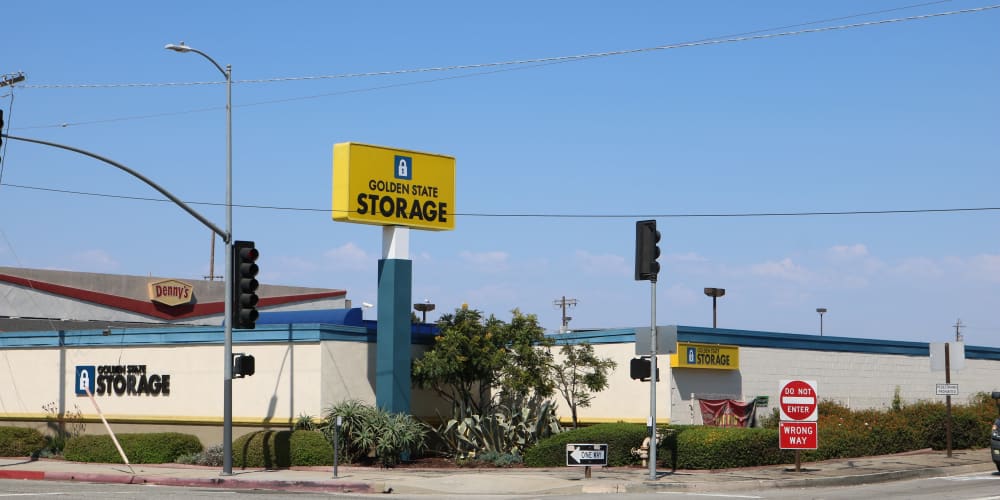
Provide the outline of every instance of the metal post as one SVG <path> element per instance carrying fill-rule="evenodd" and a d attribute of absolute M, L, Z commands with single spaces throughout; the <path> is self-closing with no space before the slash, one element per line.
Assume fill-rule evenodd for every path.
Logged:
<path fill-rule="evenodd" d="M 657 366 L 657 342 L 656 319 L 656 280 L 655 276 L 650 280 L 651 286 L 651 333 L 650 337 L 651 341 L 650 407 L 651 440 L 649 454 L 649 480 L 656 480 L 657 442 L 656 415 L 656 394 Z"/>
<path fill-rule="evenodd" d="M 232 368 L 232 295 L 231 291 L 233 286 L 232 237 L 232 109 L 231 98 L 232 78 L 231 65 L 227 65 L 224 72 L 227 82 L 227 157 L 226 180 L 226 237 L 225 298 L 225 339 L 224 356 L 225 362 L 224 385 L 224 427 L 223 431 L 224 461 L 222 475 L 227 476 L 232 475 L 232 381 L 233 377 Z"/>
<path fill-rule="evenodd" d="M 342 422 L 342 416 L 338 415 L 335 420 L 334 437 L 334 466 L 333 470 L 334 474 L 333 477 L 338 479 L 339 451 L 339 437 L 340 429 Z"/>
<path fill-rule="evenodd" d="M 946 445 L 947 457 L 952 458 L 952 420 L 951 395 L 946 395 Z M 946 383 L 950 384 L 950 343 L 945 343 L 944 348 L 945 369 L 946 375 Z"/>
<path fill-rule="evenodd" d="M 717 326 L 717 297 L 713 295 L 713 329 L 718 327 Z"/>

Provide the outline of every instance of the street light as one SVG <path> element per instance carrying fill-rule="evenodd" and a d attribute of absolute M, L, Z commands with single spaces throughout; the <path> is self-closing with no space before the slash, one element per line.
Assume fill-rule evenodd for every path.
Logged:
<path fill-rule="evenodd" d="M 414 309 L 418 311 L 422 312 L 422 323 L 426 323 L 426 315 L 428 311 L 433 311 L 435 308 L 435 304 L 431 303 L 429 299 L 425 299 L 425 303 L 417 303 L 413 305 Z"/>
<path fill-rule="evenodd" d="M 187 46 L 182 42 L 178 44 L 166 44 L 165 49 L 183 53 L 192 52 L 199 54 L 213 64 L 225 77 L 227 85 L 227 141 L 226 192 L 226 223 L 225 227 L 226 259 L 225 273 L 224 326 L 224 390 L 223 469 L 222 475 L 227 476 L 232 475 L 232 381 L 233 377 L 232 354 L 232 323 L 231 314 L 233 305 L 231 295 L 233 272 L 232 261 L 229 257 L 232 253 L 232 108 L 231 99 L 232 77 L 231 65 L 227 65 L 224 70 L 212 57 L 197 49 Z"/>
<path fill-rule="evenodd" d="M 717 298 L 725 295 L 725 288 L 704 288 L 704 292 L 706 296 L 712 297 L 713 309 L 713 328 L 717 328 Z"/>
<path fill-rule="evenodd" d="M 815 312 L 819 313 L 820 321 L 820 335 L 823 336 L 823 314 L 827 312 L 827 308 L 817 308 Z"/>

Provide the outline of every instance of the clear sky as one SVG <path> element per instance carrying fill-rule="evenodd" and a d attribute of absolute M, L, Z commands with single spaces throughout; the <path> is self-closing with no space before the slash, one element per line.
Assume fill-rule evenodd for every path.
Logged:
<path fill-rule="evenodd" d="M 511 1 L 501 2 L 55 2 L 7 2 L 0 13 L 4 28 L 0 73 L 24 72 L 28 80 L 0 93 L 10 134 L 76 146 L 122 162 L 155 180 L 222 227 L 225 201 L 225 90 L 220 73 L 201 56 L 164 51 L 164 44 L 184 42 L 233 67 L 234 204 L 273 208 L 234 208 L 234 238 L 257 241 L 264 283 L 346 289 L 354 303 L 375 302 L 382 232 L 379 227 L 335 222 L 330 218 L 333 144 L 351 141 L 450 155 L 457 158 L 456 229 L 452 232 L 412 231 L 413 299 L 437 304 L 429 320 L 465 304 L 509 320 L 512 308 L 536 314 L 550 331 L 561 324 L 556 298 L 576 299 L 571 328 L 648 326 L 650 318 L 650 285 L 633 279 L 635 221 L 655 217 L 663 236 L 656 322 L 711 327 L 712 309 L 703 287 L 726 288 L 718 306 L 719 328 L 819 334 L 817 307 L 826 307 L 825 335 L 922 341 L 953 340 L 959 317 L 967 343 L 1000 347 L 1000 210 L 853 215 L 741 216 L 745 214 L 1000 208 L 1000 9 L 820 32 L 569 60 L 551 58 L 659 47 L 708 39 L 756 36 L 993 6 L 992 0 L 917 1 Z M 210 231 L 171 203 L 142 200 L 162 196 L 111 166 L 65 151 L 7 139 L 0 183 L 0 265 L 197 279 L 209 273 Z M 216 248 L 215 271 L 223 274 L 222 243 Z M 422 72 L 402 71 L 453 66 L 472 68 Z M 488 66 L 496 62 L 540 60 L 534 63 Z"/>

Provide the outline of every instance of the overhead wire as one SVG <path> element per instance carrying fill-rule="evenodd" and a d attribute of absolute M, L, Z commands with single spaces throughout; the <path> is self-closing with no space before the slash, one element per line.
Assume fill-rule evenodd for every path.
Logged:
<path fill-rule="evenodd" d="M 869 12 L 817 21 L 808 22 L 738 34 L 657 46 L 568 55 L 457 65 L 326 75 L 279 77 L 260 79 L 233 80 L 233 84 L 253 84 L 385 76 L 477 69 L 501 66 L 521 65 L 582 60 L 698 46 L 759 40 L 772 38 L 855 28 L 979 12 L 1000 8 L 1000 4 L 943 12 L 888 19 L 786 32 L 766 34 L 756 34 L 763 32 L 878 14 L 946 2 L 951 0 L 939 0 L 890 9 Z M 25 85 L 24 88 L 47 89 L 90 88 L 167 87 L 225 84 L 225 81 L 197 81 L 188 82 L 107 83 L 103 84 L 37 84 Z"/>
<path fill-rule="evenodd" d="M 787 217 L 908 214 L 947 213 L 1000 211 L 1000 207 L 957 207 L 949 208 L 896 209 L 876 210 L 813 211 L 795 212 L 740 212 L 718 213 L 641 213 L 597 214 L 548 213 L 541 212 L 528 213 L 455 212 L 450 215 L 463 217 L 530 218 L 571 218 L 588 219 L 611 218 L 722 218 L 749 217 Z M 173 203 L 169 199 L 68 190 L 6 183 L 2 186 L 14 188 L 77 195 L 141 201 Z M 327 208 L 317 208 L 246 204 L 232 204 L 234 208 L 305 212 L 344 213 Z M 226 206 L 222 202 L 184 201 L 190 205 L 215 206 Z"/>
<path fill-rule="evenodd" d="M 244 80 L 235 80 L 233 84 L 266 83 L 385 76 L 491 68 L 497 69 L 477 73 L 318 94 L 255 102 L 233 106 L 240 108 L 383 90 L 493 74 L 514 69 L 509 66 L 524 66 L 516 69 L 523 69 L 607 57 L 656 51 L 757 40 L 904 22 L 962 14 L 981 12 L 1000 8 L 1000 4 L 959 10 L 849 24 L 775 33 L 765 33 L 771 31 L 859 17 L 948 2 L 952 0 L 938 0 L 889 9 L 879 10 L 827 19 L 686 42 L 658 46 L 572 55 L 484 63 L 343 74 Z M 22 127 L 17 130 L 57 128 L 155 118 L 213 111 L 225 108 L 217 106 L 187 110 L 97 120 Z M 214 82 L 128 83 L 92 84 L 43 84 L 21 85 L 26 88 L 43 89 L 86 88 L 161 87 L 218 84 L 226 82 Z"/>

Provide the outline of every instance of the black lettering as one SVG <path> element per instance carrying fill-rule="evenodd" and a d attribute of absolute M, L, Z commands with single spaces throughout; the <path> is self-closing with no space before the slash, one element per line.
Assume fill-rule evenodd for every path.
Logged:
<path fill-rule="evenodd" d="M 127 384 L 126 391 L 127 394 L 131 395 L 136 393 L 136 384 L 137 380 L 134 374 L 131 374 L 126 377 Z"/>
<path fill-rule="evenodd" d="M 365 194 L 361 192 L 358 196 L 358 213 L 363 215 L 368 213 L 368 204 L 365 200 Z"/>
<path fill-rule="evenodd" d="M 407 200 L 401 197 L 396 197 L 396 213 L 398 217 L 405 219 L 407 218 L 407 214 L 406 210 L 407 204 Z"/>
<path fill-rule="evenodd" d="M 394 202 L 392 198 L 386 197 L 382 197 L 378 205 L 378 209 L 383 217 L 392 217 L 393 213 L 394 206 Z"/>
<path fill-rule="evenodd" d="M 106 375 L 100 375 L 97 377 L 96 386 L 97 386 L 95 394 L 99 395 L 103 395 L 107 390 L 107 384 Z"/>
<path fill-rule="evenodd" d="M 409 215 L 410 219 L 420 220 L 424 220 L 425 218 L 424 214 L 421 210 L 421 204 L 419 201 L 415 200 L 411 207 Z"/>
<path fill-rule="evenodd" d="M 436 220 L 438 213 L 435 201 L 426 201 L 423 205 L 423 210 L 426 217 L 424 218 L 428 221 L 432 222 Z"/>
<path fill-rule="evenodd" d="M 140 395 L 149 393 L 147 377 L 141 374 L 136 385 L 136 394 Z"/>
<path fill-rule="evenodd" d="M 126 379 L 124 375 L 117 374 L 113 376 L 112 383 L 113 390 L 116 395 L 122 395 L 126 392 L 127 384 Z"/>
<path fill-rule="evenodd" d="M 437 218 L 438 222 L 445 223 L 447 222 L 447 203 L 438 203 L 438 214 Z M 434 197 L 437 197 L 437 188 L 434 188 L 434 193 L 435 191 Z"/>
<path fill-rule="evenodd" d="M 161 393 L 165 396 L 170 396 L 170 375 L 166 375 L 162 375 L 161 380 L 162 380 Z"/>
<path fill-rule="evenodd" d="M 155 396 L 159 394 L 161 389 L 161 380 L 159 375 L 154 374 L 149 377 L 149 393 Z"/>

